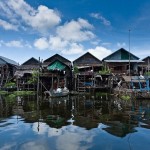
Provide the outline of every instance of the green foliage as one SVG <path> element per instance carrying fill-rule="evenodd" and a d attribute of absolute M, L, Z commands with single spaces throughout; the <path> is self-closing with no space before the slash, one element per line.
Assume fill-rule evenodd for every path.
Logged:
<path fill-rule="evenodd" d="M 9 94 L 7 92 L 7 95 L 5 97 L 6 101 L 12 103 L 14 103 L 16 100 L 17 95 L 18 96 L 22 96 L 35 95 L 35 92 L 33 91 L 15 91 Z M 5 91 L 2 91 L 2 94 L 4 92 L 5 94 Z M 1 93 L 0 92 L 0 94 L 1 94 Z"/>
<path fill-rule="evenodd" d="M 6 101 L 10 103 L 14 103 L 16 100 L 16 95 L 12 94 L 10 94 L 5 97 Z"/>
<path fill-rule="evenodd" d="M 79 70 L 77 66 L 74 66 L 74 67 L 73 71 L 74 69 L 74 74 L 79 73 Z"/>
<path fill-rule="evenodd" d="M 122 100 L 126 100 L 126 101 L 130 100 L 130 96 L 128 95 L 123 95 L 120 97 Z"/>
<path fill-rule="evenodd" d="M 6 84 L 5 82 L 4 88 L 15 88 L 16 87 L 16 83 L 12 82 L 7 82 Z"/>
<path fill-rule="evenodd" d="M 150 72 L 145 72 L 145 74 L 143 75 L 150 76 Z"/>
<path fill-rule="evenodd" d="M 29 84 L 35 84 L 37 82 L 39 73 L 37 70 L 33 70 L 32 74 L 32 78 L 31 76 L 30 79 L 26 82 Z"/>
<path fill-rule="evenodd" d="M 35 95 L 35 92 L 33 91 L 15 91 L 12 93 L 16 96 L 24 96 L 31 95 Z"/>
<path fill-rule="evenodd" d="M 96 95 L 96 97 L 106 96 L 108 93 L 102 92 L 97 92 Z"/>
<path fill-rule="evenodd" d="M 8 95 L 9 98 L 12 98 L 18 96 L 23 96 L 33 95 L 37 94 L 33 91 L 15 91 L 10 93 L 7 91 L 0 91 L 0 95 Z"/>
<path fill-rule="evenodd" d="M 103 69 L 99 71 L 99 74 L 105 75 L 106 74 L 110 74 L 111 72 L 109 68 L 106 66 L 106 65 L 101 68 Z"/>
<path fill-rule="evenodd" d="M 8 91 L 0 91 L 0 95 L 7 95 L 8 93 Z"/>

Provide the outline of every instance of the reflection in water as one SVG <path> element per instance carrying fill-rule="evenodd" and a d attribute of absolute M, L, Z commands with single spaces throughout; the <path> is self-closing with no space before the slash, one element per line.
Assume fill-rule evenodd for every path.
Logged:
<path fill-rule="evenodd" d="M 66 150 L 66 146 L 69 150 L 104 149 L 139 149 L 142 147 L 138 145 L 141 141 L 141 137 L 144 144 L 145 149 L 148 148 L 150 141 L 148 136 L 150 133 L 150 101 L 122 101 L 116 97 L 111 96 L 107 94 L 96 95 L 98 96 L 85 95 L 81 95 L 69 97 L 45 99 L 41 97 L 19 97 L 13 101 L 8 100 L 6 97 L 1 97 L 0 100 L 0 149 L 4 150 L 5 149 L 51 149 Z"/>

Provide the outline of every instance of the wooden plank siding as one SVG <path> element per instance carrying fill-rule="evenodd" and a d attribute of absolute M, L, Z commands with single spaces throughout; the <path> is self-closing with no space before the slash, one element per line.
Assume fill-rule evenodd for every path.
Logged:
<path fill-rule="evenodd" d="M 143 62 L 141 61 L 140 61 L 138 57 L 128 51 L 123 48 L 121 48 L 103 59 L 103 62 L 105 62 L 111 71 L 112 73 L 119 74 L 117 73 L 122 74 L 129 74 L 129 67 L 130 69 L 130 73 L 135 74 L 138 72 L 138 65 Z"/>
<path fill-rule="evenodd" d="M 16 70 L 18 66 L 17 62 L 14 61 L 5 57 L 0 56 L 0 87 L 4 87 L 3 86 L 5 83 L 10 81 L 13 77 Z"/>

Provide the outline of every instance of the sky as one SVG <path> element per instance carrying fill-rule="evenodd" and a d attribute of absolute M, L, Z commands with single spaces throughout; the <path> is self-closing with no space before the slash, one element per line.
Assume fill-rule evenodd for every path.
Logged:
<path fill-rule="evenodd" d="M 101 60 L 108 55 L 121 48 L 124 48 L 132 53 L 142 59 L 150 55 L 150 8 L 150 0 L 0 0 L 0 55 L 16 61 L 21 64 L 32 57 L 39 59 L 44 60 L 52 56 L 56 53 L 72 61 L 76 59 L 87 52 L 89 52 L 99 59 Z"/>

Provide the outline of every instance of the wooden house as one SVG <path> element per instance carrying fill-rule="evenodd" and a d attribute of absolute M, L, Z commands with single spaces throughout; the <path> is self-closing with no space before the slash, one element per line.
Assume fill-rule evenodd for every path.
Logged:
<path fill-rule="evenodd" d="M 86 73 L 95 72 L 99 72 L 97 71 L 101 70 L 102 64 L 102 62 L 97 58 L 90 53 L 88 52 L 86 53 L 75 60 L 73 62 L 73 66 L 78 68 L 78 69 L 81 75 L 83 72 L 85 75 L 85 71 Z"/>
<path fill-rule="evenodd" d="M 94 87 L 95 85 L 95 79 L 96 75 L 102 68 L 102 62 L 97 58 L 90 53 L 88 52 L 86 53 L 80 57 L 73 61 L 74 71 L 75 75 L 74 78 L 75 76 L 75 82 L 74 80 L 75 84 L 73 85 L 75 85 L 74 89 L 80 92 L 85 92 L 87 86 L 88 87 Z M 77 70 L 77 72 L 75 72 L 76 68 Z"/>
<path fill-rule="evenodd" d="M 48 90 L 53 89 L 57 89 L 59 87 L 63 88 L 66 87 L 70 89 L 68 90 L 72 90 L 72 68 L 71 61 L 63 57 L 58 54 L 56 54 L 43 61 L 42 65 L 43 69 L 42 76 L 42 82 L 47 89 Z"/>
<path fill-rule="evenodd" d="M 23 90 L 32 90 L 34 89 L 35 91 L 36 87 L 35 82 L 34 84 L 31 80 L 34 72 L 39 72 L 40 66 L 39 60 L 36 59 L 32 57 L 32 58 L 29 59 L 19 66 L 15 73 L 15 77 L 17 78 L 18 82 L 18 87 Z"/>
<path fill-rule="evenodd" d="M 142 59 L 143 63 L 140 63 L 139 68 L 144 75 L 146 72 L 150 72 L 150 56 L 148 56 Z"/>
<path fill-rule="evenodd" d="M 123 48 L 121 48 L 103 59 L 103 60 L 108 66 L 112 73 L 119 74 L 137 74 L 138 72 L 138 64 L 144 62 L 140 60 L 139 59 L 139 58 Z"/>
<path fill-rule="evenodd" d="M 0 57 L 0 87 L 1 87 L 13 77 L 16 70 L 18 66 L 17 62 L 14 61 L 5 57 L 1 56 Z"/>

